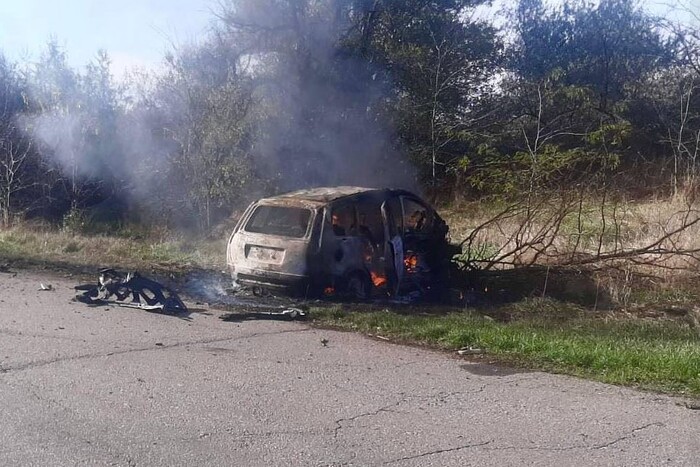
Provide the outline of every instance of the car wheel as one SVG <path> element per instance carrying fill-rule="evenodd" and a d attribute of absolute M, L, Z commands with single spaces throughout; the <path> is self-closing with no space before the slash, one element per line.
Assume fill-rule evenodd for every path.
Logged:
<path fill-rule="evenodd" d="M 351 300 L 366 300 L 370 298 L 371 292 L 371 284 L 368 276 L 364 273 L 357 271 L 348 275 L 344 282 L 343 293 L 344 298 Z"/>

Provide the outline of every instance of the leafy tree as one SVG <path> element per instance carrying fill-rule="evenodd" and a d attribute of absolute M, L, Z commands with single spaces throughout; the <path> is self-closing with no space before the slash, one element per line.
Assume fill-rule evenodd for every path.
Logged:
<path fill-rule="evenodd" d="M 155 187 L 144 191 L 161 205 L 157 209 L 168 218 L 179 223 L 187 223 L 187 218 L 196 219 L 199 228 L 206 229 L 221 217 L 229 214 L 233 207 L 245 198 L 253 175 L 249 157 L 253 127 L 251 107 L 254 103 L 249 80 L 240 70 L 239 52 L 215 36 L 204 45 L 184 49 L 167 57 L 168 71 L 158 82 L 152 101 L 148 102 L 149 112 L 148 123 L 157 140 L 144 147 L 136 148 L 137 152 L 146 152 L 154 146 L 162 144 L 167 149 L 160 157 L 145 153 L 146 159 L 139 161 L 143 168 L 141 179 L 136 181 L 141 187 L 150 186 Z M 143 123 L 139 117 L 136 124 Z"/>
<path fill-rule="evenodd" d="M 434 188 L 454 166 L 460 156 L 471 149 L 471 135 L 479 128 L 485 113 L 482 104 L 484 97 L 490 90 L 489 80 L 497 69 L 500 47 L 495 29 L 485 21 L 471 20 L 469 13 L 483 1 L 403 2 L 378 2 L 384 9 L 374 10 L 368 21 L 373 21 L 370 45 L 369 59 L 382 64 L 388 76 L 394 79 L 398 97 L 397 120 L 403 140 L 424 176 Z"/>
<path fill-rule="evenodd" d="M 578 183 L 604 183 L 616 168 L 635 165 L 638 154 L 649 153 L 650 143 L 660 141 L 660 135 L 645 135 L 637 123 L 653 114 L 639 115 L 639 99 L 651 80 L 669 67 L 674 58 L 674 46 L 663 38 L 651 16 L 630 0 L 604 0 L 596 4 L 568 0 L 559 7 L 547 7 L 540 0 L 521 0 L 511 14 L 513 35 L 508 52 L 508 71 L 501 76 L 498 100 L 499 119 L 481 140 L 480 149 L 463 160 L 461 168 L 479 191 L 507 188 L 514 194 L 540 189 L 576 189 Z"/>
<path fill-rule="evenodd" d="M 615 117 L 620 111 L 614 106 L 633 92 L 644 77 L 670 64 L 674 58 L 673 49 L 665 40 L 656 26 L 655 19 L 639 6 L 637 0 L 603 0 L 596 4 L 583 1 L 566 0 L 560 8 L 548 9 L 544 7 L 542 0 L 521 0 L 514 11 L 516 39 L 512 53 L 513 69 L 523 78 L 535 81 L 545 79 L 553 72 L 562 73 L 566 84 L 591 88 L 598 98 L 597 108 L 600 112 Z"/>

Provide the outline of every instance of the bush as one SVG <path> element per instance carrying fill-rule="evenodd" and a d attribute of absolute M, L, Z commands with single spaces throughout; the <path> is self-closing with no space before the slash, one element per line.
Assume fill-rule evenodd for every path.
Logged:
<path fill-rule="evenodd" d="M 73 234 L 81 233 L 85 230 L 86 226 L 86 218 L 83 211 L 73 206 L 64 216 L 62 222 L 62 231 Z"/>

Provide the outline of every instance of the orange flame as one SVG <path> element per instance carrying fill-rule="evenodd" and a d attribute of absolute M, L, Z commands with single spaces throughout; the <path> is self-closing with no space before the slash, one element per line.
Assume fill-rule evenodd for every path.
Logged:
<path fill-rule="evenodd" d="M 324 295 L 329 296 L 333 295 L 335 294 L 335 290 L 334 288 L 329 286 L 324 289 Z"/>
<path fill-rule="evenodd" d="M 418 256 L 414 254 L 407 254 L 404 259 L 404 263 L 406 270 L 410 272 L 414 272 L 416 269 L 418 265 Z"/>
<path fill-rule="evenodd" d="M 376 272 L 372 271 L 370 274 L 372 282 L 376 288 L 386 285 L 387 281 L 387 277 L 377 274 Z"/>

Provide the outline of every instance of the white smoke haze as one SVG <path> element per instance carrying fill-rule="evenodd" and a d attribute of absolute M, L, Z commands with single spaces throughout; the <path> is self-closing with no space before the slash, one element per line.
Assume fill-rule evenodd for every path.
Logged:
<path fill-rule="evenodd" d="M 381 106 L 387 102 L 390 92 L 382 81 L 373 79 L 381 72 L 354 56 L 340 56 L 339 41 L 350 25 L 347 18 L 338 12 L 336 1 L 296 2 L 281 0 L 239 1 L 224 21 L 234 42 L 255 53 L 267 74 L 257 89 L 263 108 L 269 112 L 254 151 L 262 170 L 275 175 L 279 190 L 284 190 L 323 185 L 350 185 L 415 187 L 415 173 L 397 148 L 394 129 L 389 127 Z M 302 2 L 307 8 L 297 8 Z"/>
<path fill-rule="evenodd" d="M 72 175 L 75 170 L 79 175 L 88 177 L 96 175 L 94 168 L 95 161 L 84 150 L 84 137 L 82 133 L 85 126 L 83 117 L 73 113 L 52 113 L 47 112 L 34 117 L 24 119 L 22 127 L 28 129 L 31 136 L 43 146 L 43 155 L 50 158 L 55 165 L 66 175 Z"/>
<path fill-rule="evenodd" d="M 349 27 L 349 19 L 331 8 L 336 2 L 329 1 L 297 2 L 289 0 L 237 0 L 226 5 L 207 42 L 182 47 L 173 53 L 164 72 L 147 77 L 156 84 L 136 90 L 145 80 L 131 82 L 131 90 L 120 89 L 114 102 L 104 87 L 117 88 L 112 77 L 103 77 L 90 89 L 88 73 L 70 81 L 69 103 L 26 118 L 23 125 L 41 145 L 43 156 L 63 172 L 64 176 L 112 184 L 110 196 L 123 198 L 131 205 L 158 214 L 164 221 L 178 225 L 189 224 L 207 208 L 206 224 L 246 205 L 252 198 L 300 188 L 339 185 L 417 188 L 415 171 L 398 146 L 395 129 L 390 126 L 391 92 L 383 72 L 356 55 L 343 55 L 339 35 Z M 294 9 L 299 3 L 308 5 L 302 13 Z"/>

